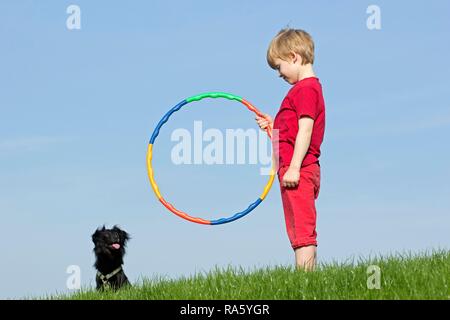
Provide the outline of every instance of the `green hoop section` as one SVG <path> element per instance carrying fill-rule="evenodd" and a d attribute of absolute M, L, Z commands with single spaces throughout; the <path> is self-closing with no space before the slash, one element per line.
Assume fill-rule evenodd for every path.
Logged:
<path fill-rule="evenodd" d="M 159 122 L 154 130 L 149 142 L 147 152 L 147 165 L 149 181 L 156 196 L 161 203 L 169 210 L 178 216 L 186 220 L 200 224 L 211 225 L 217 225 L 232 222 L 246 215 L 258 206 L 264 199 L 268 193 L 273 183 L 275 175 L 274 161 L 272 161 L 272 167 L 269 180 L 264 188 L 262 193 L 255 202 L 251 203 L 245 210 L 238 212 L 227 218 L 222 218 L 214 220 L 208 220 L 196 217 L 193 217 L 186 213 L 177 209 L 163 198 L 161 194 L 154 178 L 154 171 L 152 165 L 153 146 L 156 138 L 159 134 L 160 129 L 168 120 L 173 113 L 180 110 L 185 105 L 192 102 L 199 101 L 206 98 L 224 98 L 230 100 L 235 100 L 243 104 L 251 111 L 261 117 L 265 117 L 262 113 L 248 101 L 238 96 L 232 94 L 221 92 L 209 92 L 196 95 L 188 98 L 180 102 L 167 112 Z M 269 125 L 266 130 L 266 131 L 270 139 L 272 138 L 272 133 Z"/>

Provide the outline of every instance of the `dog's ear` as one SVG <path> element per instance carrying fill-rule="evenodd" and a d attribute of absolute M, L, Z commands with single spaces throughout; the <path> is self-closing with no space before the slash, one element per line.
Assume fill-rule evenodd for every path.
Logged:
<path fill-rule="evenodd" d="M 123 244 L 124 242 L 124 246 L 129 239 L 130 239 L 130 235 L 126 232 L 122 230 L 121 229 L 120 236 L 121 237 Z"/>
<path fill-rule="evenodd" d="M 92 240 L 94 244 L 97 243 L 98 240 L 101 233 L 101 231 L 105 231 L 105 227 L 104 224 L 102 229 L 98 228 L 96 230 L 92 236 Z"/>
<path fill-rule="evenodd" d="M 98 237 L 99 237 L 99 233 L 100 233 L 98 229 L 92 234 L 92 240 L 94 244 L 97 243 Z"/>
<path fill-rule="evenodd" d="M 126 232 L 122 230 L 116 225 L 113 228 L 113 230 L 117 232 L 119 235 L 122 244 L 123 242 L 124 246 L 129 239 L 130 239 L 130 235 Z"/>

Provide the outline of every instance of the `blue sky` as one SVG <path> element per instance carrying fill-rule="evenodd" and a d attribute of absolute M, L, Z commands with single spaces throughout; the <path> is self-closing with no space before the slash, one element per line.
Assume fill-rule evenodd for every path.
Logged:
<path fill-rule="evenodd" d="M 0 212 L 4 243 L 0 266 L 0 298 L 39 295 L 66 291 L 67 266 L 80 265 L 83 286 L 93 285 L 95 272 L 90 236 L 98 226 L 119 224 L 132 235 L 125 261 L 125 270 L 133 283 L 143 277 L 177 277 L 228 265 L 250 267 L 293 263 L 293 255 L 286 235 L 278 181 L 262 204 L 248 216 L 232 224 L 209 227 L 188 223 L 171 214 L 157 201 L 146 178 L 145 153 L 152 130 L 167 110 L 184 98 L 206 91 L 224 91 L 243 96 L 264 112 L 274 115 L 289 87 L 266 65 L 265 54 L 270 39 L 285 25 L 310 31 L 316 42 L 315 70 L 323 86 L 328 121 L 321 155 L 322 183 L 318 204 L 319 261 L 345 260 L 361 256 L 449 247 L 450 237 L 450 150 L 449 57 L 450 3 L 445 0 L 412 4 L 408 1 L 279 1 L 268 3 L 257 1 L 135 1 L 124 4 L 107 1 L 78 1 L 4 1 L 0 2 Z M 209 219 L 243 209 L 258 197 L 267 178 L 260 176 L 256 165 L 172 165 L 170 132 L 178 128 L 193 129 L 194 120 L 202 120 L 204 128 L 256 129 L 252 114 L 236 103 L 225 101 L 202 101 L 172 117 L 156 141 L 154 162 L 157 180 L 165 197 L 181 209 Z M 81 9 L 81 30 L 66 29 L 67 7 L 76 3 Z M 381 30 L 368 30 L 366 8 L 373 3 L 381 8 Z"/>

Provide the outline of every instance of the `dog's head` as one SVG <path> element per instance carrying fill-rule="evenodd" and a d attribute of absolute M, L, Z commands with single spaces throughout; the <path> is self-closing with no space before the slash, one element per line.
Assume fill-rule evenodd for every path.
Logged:
<path fill-rule="evenodd" d="M 111 258 L 118 257 L 122 257 L 125 253 L 125 247 L 127 242 L 130 238 L 128 233 L 115 226 L 111 229 L 106 229 L 104 225 L 103 227 L 96 230 L 92 236 L 92 240 L 95 246 L 94 251 L 97 257 L 107 257 Z"/>

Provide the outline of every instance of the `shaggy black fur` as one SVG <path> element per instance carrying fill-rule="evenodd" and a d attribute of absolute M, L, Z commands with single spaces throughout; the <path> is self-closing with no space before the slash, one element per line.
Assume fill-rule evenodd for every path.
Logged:
<path fill-rule="evenodd" d="M 122 268 L 121 270 L 113 275 L 111 274 L 123 265 L 123 257 L 125 254 L 125 246 L 130 237 L 128 233 L 115 226 L 111 229 L 106 229 L 104 225 L 102 229 L 98 228 L 92 236 L 92 240 L 95 244 L 94 251 L 96 258 L 94 266 L 97 270 L 96 283 L 97 290 L 101 290 L 109 287 L 115 290 L 125 285 L 130 285 L 130 284 Z"/>

